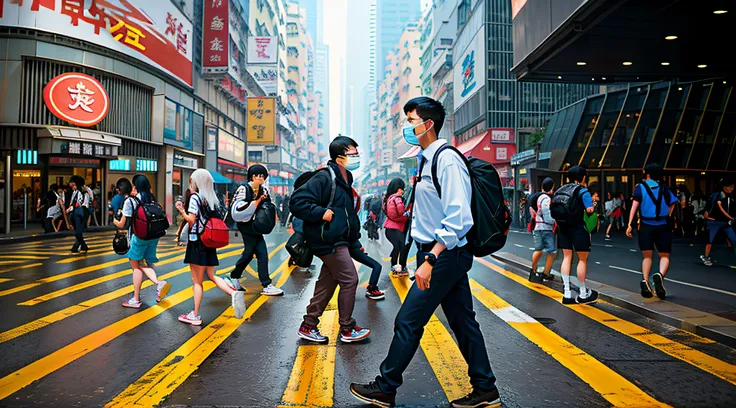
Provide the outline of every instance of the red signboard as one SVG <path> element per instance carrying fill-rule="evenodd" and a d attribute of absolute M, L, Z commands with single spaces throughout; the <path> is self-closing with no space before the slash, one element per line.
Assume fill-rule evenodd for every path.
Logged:
<path fill-rule="evenodd" d="M 229 0 L 204 0 L 203 25 L 203 56 L 202 61 L 203 73 L 228 73 L 229 53 Z"/>
<path fill-rule="evenodd" d="M 44 87 L 44 101 L 48 109 L 58 118 L 75 125 L 85 127 L 91 127 L 101 122 L 109 111 L 110 103 L 108 95 L 101 83 L 91 76 L 79 73 L 65 73 L 54 78 Z"/>

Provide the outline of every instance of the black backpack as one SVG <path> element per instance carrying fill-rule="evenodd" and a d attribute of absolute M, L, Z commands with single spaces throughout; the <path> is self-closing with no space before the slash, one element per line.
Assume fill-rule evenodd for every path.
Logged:
<path fill-rule="evenodd" d="M 584 214 L 583 205 L 578 193 L 582 187 L 582 185 L 572 183 L 563 186 L 556 191 L 552 199 L 550 206 L 550 212 L 552 217 L 560 224 L 571 224 L 582 223 Z"/>
<path fill-rule="evenodd" d="M 251 221 L 245 222 L 252 231 L 257 234 L 266 235 L 270 234 L 274 229 L 276 222 L 276 207 L 269 197 L 266 201 L 262 202 L 256 210 L 253 218 Z M 249 203 L 254 200 L 254 192 L 251 186 L 247 182 L 240 185 L 245 188 L 246 192 L 245 202 Z M 227 216 L 232 219 L 232 208 L 236 201 L 233 199 L 228 210 Z"/>
<path fill-rule="evenodd" d="M 466 235 L 469 250 L 475 257 L 481 257 L 489 255 L 500 249 L 505 245 L 511 222 L 511 214 L 504 202 L 501 182 L 498 173 L 490 163 L 473 157 L 467 158 L 454 146 L 446 144 L 438 149 L 433 158 L 431 172 L 434 186 L 440 198 L 442 194 L 437 175 L 437 165 L 439 154 L 448 149 L 453 151 L 462 158 L 469 172 L 472 192 L 470 205 L 474 224 Z M 421 180 L 421 172 L 426 161 L 423 160 L 418 179 Z M 412 193 L 412 204 L 414 199 L 414 194 Z"/>

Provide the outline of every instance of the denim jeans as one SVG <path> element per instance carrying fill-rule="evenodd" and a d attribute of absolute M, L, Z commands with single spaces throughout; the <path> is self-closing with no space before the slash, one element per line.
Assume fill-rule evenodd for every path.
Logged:
<path fill-rule="evenodd" d="M 350 256 L 356 261 L 373 269 L 369 281 L 369 288 L 377 286 L 380 276 L 382 269 L 382 267 L 380 263 L 366 254 L 361 248 L 350 249 Z"/>
<path fill-rule="evenodd" d="M 73 211 L 72 216 L 74 226 L 75 230 L 75 236 L 76 240 L 72 248 L 71 252 L 78 252 L 79 250 L 86 251 L 88 250 L 88 246 L 84 240 L 83 234 L 85 229 L 87 225 L 88 215 L 88 211 L 78 208 Z"/>
<path fill-rule="evenodd" d="M 257 234 L 245 233 L 245 228 L 243 223 L 238 223 L 238 228 L 242 236 L 244 247 L 242 254 L 230 276 L 235 279 L 240 279 L 247 266 L 252 260 L 254 253 L 257 259 L 257 266 L 259 279 L 263 287 L 265 287 L 272 283 L 269 273 L 269 263 L 267 246 L 263 235 Z"/>
<path fill-rule="evenodd" d="M 488 390 L 495 388 L 495 378 L 490 365 L 483 336 L 473 310 L 473 302 L 467 273 L 473 264 L 473 257 L 466 249 L 445 250 L 438 258 L 433 270 L 430 288 L 423 291 L 418 288 L 416 284 L 412 285 L 395 320 L 394 334 L 387 356 L 380 366 L 380 375 L 375 378 L 383 393 L 394 395 L 403 381 L 402 375 L 412 359 L 419 345 L 425 326 L 436 309 L 440 305 L 457 340 L 460 351 L 468 365 L 468 372 L 473 389 Z M 426 252 L 417 253 L 418 267 L 422 265 Z"/>

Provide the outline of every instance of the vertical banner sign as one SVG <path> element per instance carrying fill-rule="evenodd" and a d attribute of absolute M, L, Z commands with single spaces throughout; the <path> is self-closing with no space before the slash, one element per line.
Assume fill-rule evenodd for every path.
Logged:
<path fill-rule="evenodd" d="M 247 105 L 247 142 L 257 144 L 275 144 L 276 122 L 276 107 L 274 98 L 267 98 L 248 98 Z"/>
<path fill-rule="evenodd" d="M 229 0 L 204 0 L 203 25 L 203 42 L 202 47 L 203 51 L 202 62 L 202 66 L 203 74 L 216 74 L 228 72 L 229 52 Z"/>

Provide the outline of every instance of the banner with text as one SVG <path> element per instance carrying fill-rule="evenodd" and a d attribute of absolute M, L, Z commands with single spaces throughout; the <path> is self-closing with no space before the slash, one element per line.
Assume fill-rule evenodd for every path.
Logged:
<path fill-rule="evenodd" d="M 276 124 L 276 109 L 275 98 L 262 98 L 248 98 L 247 105 L 247 142 L 257 144 L 275 144 Z"/>
<path fill-rule="evenodd" d="M 228 73 L 230 44 L 229 43 L 229 0 L 209 0 L 204 1 L 203 22 L 202 57 L 202 70 L 203 74 L 215 74 Z"/>

